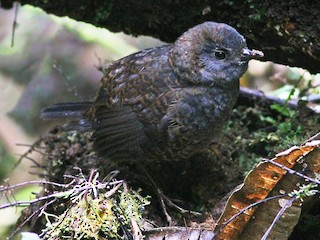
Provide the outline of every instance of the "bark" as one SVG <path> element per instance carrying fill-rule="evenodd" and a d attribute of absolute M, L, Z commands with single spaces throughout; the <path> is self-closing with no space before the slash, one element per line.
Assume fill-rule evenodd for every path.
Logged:
<path fill-rule="evenodd" d="M 188 28 L 204 21 L 214 21 L 227 23 L 235 27 L 246 37 L 249 46 L 263 51 L 265 55 L 265 59 L 278 63 L 305 68 L 314 73 L 319 72 L 320 60 L 320 2 L 315 0 L 275 1 L 248 0 L 240 2 L 228 0 L 221 1 L 205 0 L 174 0 L 143 0 L 139 1 L 133 0 L 94 0 L 90 1 L 82 0 L 57 1 L 35 0 L 20 0 L 20 4 L 29 4 L 39 7 L 52 14 L 69 17 L 80 21 L 84 21 L 116 32 L 121 31 L 134 35 L 149 35 L 171 43 L 184 31 Z M 7 8 L 12 7 L 12 0 L 1 0 L 1 6 Z"/>

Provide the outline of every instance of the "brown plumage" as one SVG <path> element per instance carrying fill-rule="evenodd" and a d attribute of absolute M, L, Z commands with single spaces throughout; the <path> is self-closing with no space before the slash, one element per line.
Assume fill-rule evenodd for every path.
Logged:
<path fill-rule="evenodd" d="M 71 126 L 77 129 L 84 130 L 93 129 L 94 149 L 102 156 L 108 157 L 117 161 L 141 159 L 143 161 L 180 160 L 206 150 L 212 141 L 217 140 L 222 129 L 236 101 L 239 90 L 239 79 L 246 70 L 248 61 L 252 58 L 263 56 L 261 52 L 247 49 L 245 39 L 233 28 L 225 24 L 212 22 L 206 22 L 190 29 L 177 39 L 175 43 L 144 50 L 126 57 L 114 62 L 105 69 L 105 75 L 101 81 L 101 87 L 97 94 L 96 98 L 93 102 L 60 104 L 45 109 L 42 113 L 42 118 L 69 118 L 73 120 Z"/>

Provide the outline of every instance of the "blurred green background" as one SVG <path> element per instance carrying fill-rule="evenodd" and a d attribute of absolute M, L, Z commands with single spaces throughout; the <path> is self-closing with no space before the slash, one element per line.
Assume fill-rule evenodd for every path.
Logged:
<path fill-rule="evenodd" d="M 14 32 L 14 45 L 11 46 L 13 34 L 13 24 L 15 17 L 15 9 L 7 10 L 0 9 L 0 156 L 0 177 L 1 185 L 14 184 L 36 179 L 36 176 L 29 173 L 40 171 L 31 167 L 33 163 L 25 158 L 19 166 L 12 171 L 14 165 L 22 154 L 28 151 L 30 145 L 36 141 L 43 134 L 53 126 L 48 123 L 39 119 L 39 113 L 41 109 L 51 104 L 59 102 L 88 100 L 93 98 L 98 87 L 102 74 L 98 69 L 98 67 L 144 48 L 164 44 L 157 40 L 147 37 L 134 38 L 120 33 L 112 33 L 104 29 L 100 29 L 86 23 L 78 22 L 68 18 L 59 18 L 52 15 L 48 15 L 40 9 L 29 6 L 25 6 L 18 9 L 17 20 L 17 26 Z M 16 222 L 19 212 L 14 207 L 10 209 L 0 210 L 0 239 L 4 239 L 7 234 L 8 227 Z M 32 186 L 14 191 L 15 200 L 27 200 L 33 197 L 32 192 L 39 191 L 39 187 Z M 0 204 L 7 202 L 7 196 L 12 201 L 14 200 L 11 193 L 1 192 Z M 40 161 L 40 155 L 34 153 L 28 156 L 36 161 Z"/>

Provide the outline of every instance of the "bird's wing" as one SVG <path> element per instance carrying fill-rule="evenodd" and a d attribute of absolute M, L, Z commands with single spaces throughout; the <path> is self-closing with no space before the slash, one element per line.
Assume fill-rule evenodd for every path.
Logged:
<path fill-rule="evenodd" d="M 161 118 L 161 113 L 156 110 L 153 106 L 156 101 L 168 88 L 161 77 L 161 73 L 168 72 L 168 68 L 167 57 L 169 46 L 146 50 L 129 56 L 119 60 L 110 65 L 106 72 L 105 76 L 102 80 L 102 85 L 96 97 L 91 116 L 94 121 L 94 131 L 93 136 L 95 149 L 100 155 L 110 157 L 121 157 L 124 153 L 128 154 L 138 154 L 142 152 L 141 147 L 147 140 L 149 134 L 150 136 L 150 124 L 154 124 L 157 120 Z"/>
<path fill-rule="evenodd" d="M 145 135 L 143 133 L 143 124 L 138 120 L 137 115 L 130 106 L 124 106 L 111 110 L 105 107 L 101 107 L 96 110 L 95 114 L 96 120 L 94 126 L 94 134 L 93 132 L 94 146 L 95 150 L 102 156 L 110 157 L 121 156 L 125 153 L 140 154 L 141 150 L 140 145 L 145 139 Z"/>

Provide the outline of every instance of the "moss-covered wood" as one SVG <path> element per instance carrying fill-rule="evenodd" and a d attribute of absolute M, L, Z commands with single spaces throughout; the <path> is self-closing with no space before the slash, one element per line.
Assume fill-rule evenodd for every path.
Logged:
<path fill-rule="evenodd" d="M 30 4 L 41 8 L 49 13 L 61 16 L 67 16 L 74 19 L 91 23 L 97 26 L 106 28 L 116 32 L 121 31 L 134 35 L 150 35 L 165 41 L 171 42 L 185 30 L 203 21 L 215 21 L 228 23 L 239 30 L 247 39 L 250 47 L 262 50 L 265 54 L 265 60 L 270 60 L 278 63 L 305 68 L 312 72 L 319 72 L 320 58 L 320 2 L 303 0 L 293 1 L 256 1 L 246 0 L 241 2 L 228 0 L 224 1 L 202 0 L 189 1 L 149 0 L 136 1 L 132 0 L 107 0 L 79 1 L 71 0 L 67 1 L 27 0 L 20 0 L 20 4 Z M 12 0 L 1 0 L 2 6 L 8 8 L 12 7 Z"/>

